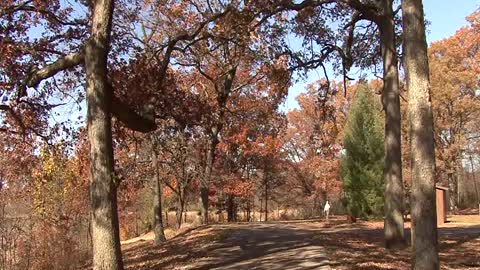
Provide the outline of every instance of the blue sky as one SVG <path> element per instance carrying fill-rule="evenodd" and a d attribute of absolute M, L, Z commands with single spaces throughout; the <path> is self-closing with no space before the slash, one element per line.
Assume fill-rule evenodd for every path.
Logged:
<path fill-rule="evenodd" d="M 427 39 L 428 43 L 446 38 L 453 35 L 458 28 L 467 25 L 466 17 L 480 7 L 480 1 L 476 0 L 423 0 L 426 17 L 430 24 L 427 30 Z M 290 110 L 299 107 L 296 98 L 300 93 L 304 92 L 305 86 L 323 77 L 321 72 L 312 71 L 306 80 L 298 82 L 291 86 L 287 99 L 281 110 Z"/>
<path fill-rule="evenodd" d="M 453 35 L 457 29 L 467 24 L 465 18 L 475 10 L 480 7 L 480 0 L 424 0 L 424 8 L 427 20 L 431 23 L 427 30 L 427 41 L 430 42 L 442 39 Z M 290 87 L 288 96 L 285 102 L 281 108 L 282 111 L 287 111 L 293 109 L 298 108 L 298 104 L 296 98 L 300 93 L 304 92 L 305 86 L 324 77 L 321 71 L 311 71 L 308 75 L 307 79 L 296 83 Z M 79 116 L 85 116 L 85 106 L 82 104 L 82 110 L 78 111 L 77 106 L 65 106 L 57 110 L 60 115 L 56 117 L 59 122 L 63 121 L 67 119 L 75 119 Z M 299 46 L 299 41 L 292 37 L 289 45 L 295 47 Z M 329 71 L 330 79 L 335 78 Z M 351 76 L 358 77 L 358 74 Z M 56 122 L 52 117 L 51 121 Z"/>

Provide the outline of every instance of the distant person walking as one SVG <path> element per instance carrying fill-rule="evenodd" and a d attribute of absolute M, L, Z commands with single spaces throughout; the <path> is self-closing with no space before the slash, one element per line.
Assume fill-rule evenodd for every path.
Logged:
<path fill-rule="evenodd" d="M 324 207 L 324 213 L 327 221 L 329 219 L 329 215 L 330 205 L 328 201 L 329 200 L 327 200 Z"/>

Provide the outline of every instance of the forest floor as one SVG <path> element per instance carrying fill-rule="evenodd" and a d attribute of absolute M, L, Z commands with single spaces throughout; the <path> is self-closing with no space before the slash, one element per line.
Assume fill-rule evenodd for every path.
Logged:
<path fill-rule="evenodd" d="M 330 221 L 318 220 L 290 221 L 262 223 L 244 223 L 218 224 L 186 229 L 158 247 L 153 246 L 152 234 L 122 243 L 126 269 L 141 269 L 145 270 L 162 269 L 194 269 L 198 270 L 217 269 L 273 269 L 374 269 L 378 270 L 393 269 L 410 269 L 410 248 L 398 251 L 386 250 L 383 246 L 383 222 L 369 222 L 361 221 L 354 224 L 347 224 L 344 217 L 333 217 Z M 439 228 L 441 269 L 480 269 L 480 216 L 470 215 L 448 217 L 450 221 Z M 407 229 L 407 239 L 411 237 Z M 408 229 L 410 223 L 405 223 Z"/>

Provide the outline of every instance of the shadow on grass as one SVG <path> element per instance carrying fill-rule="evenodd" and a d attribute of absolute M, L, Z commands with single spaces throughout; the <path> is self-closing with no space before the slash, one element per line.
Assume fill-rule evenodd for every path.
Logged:
<path fill-rule="evenodd" d="M 328 256 L 332 262 L 331 266 L 336 269 L 370 269 L 374 270 L 397 269 L 410 269 L 410 256 L 411 248 L 409 247 L 402 250 L 388 250 L 384 248 L 383 235 L 383 229 L 367 229 L 359 228 L 355 230 L 325 233 L 319 232 L 314 239 L 326 247 Z M 480 267 L 480 226 L 467 228 L 439 228 L 439 252 L 442 269 L 465 269 L 475 267 Z M 410 230 L 406 229 L 406 238 L 409 243 L 410 237 Z"/>
<path fill-rule="evenodd" d="M 211 237 L 211 235 L 216 233 L 208 226 L 202 226 L 195 228 L 191 228 L 167 241 L 157 246 L 151 241 L 140 241 L 126 246 L 123 251 L 125 267 L 125 269 L 143 269 L 147 270 L 154 269 L 170 269 L 174 265 L 181 265 L 204 255 L 205 254 L 198 249 L 197 245 L 208 242 Z"/>

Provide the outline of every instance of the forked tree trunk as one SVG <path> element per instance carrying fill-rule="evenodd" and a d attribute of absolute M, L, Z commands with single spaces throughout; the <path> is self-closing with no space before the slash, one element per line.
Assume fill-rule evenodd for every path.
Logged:
<path fill-rule="evenodd" d="M 394 29 L 393 0 L 383 0 L 384 16 L 380 24 L 380 33 L 381 47 L 383 62 L 383 68 L 384 88 L 382 98 L 385 114 L 385 166 L 384 170 L 385 180 L 385 211 L 384 230 L 385 244 L 387 248 L 400 248 L 405 246 L 403 208 L 404 210 L 404 198 L 402 176 L 401 145 L 401 115 L 400 110 L 399 87 L 398 62 L 396 51 L 396 39 Z"/>
<path fill-rule="evenodd" d="M 431 102 L 427 49 L 422 0 L 402 0 L 404 43 L 404 64 L 409 95 L 408 100 L 408 113 L 410 124 L 411 152 L 412 188 L 411 201 L 413 259 L 411 268 L 419 270 L 434 270 L 439 269 L 437 234 L 437 228 L 435 182 L 435 162 L 432 107 Z"/>
<path fill-rule="evenodd" d="M 208 137 L 205 169 L 203 178 L 200 184 L 200 196 L 199 201 L 203 224 L 208 224 L 209 220 L 208 212 L 209 202 L 209 188 L 208 188 L 212 172 L 213 164 L 215 160 L 215 152 L 218 141 L 218 136 L 223 126 L 227 101 L 232 89 L 233 81 L 237 70 L 236 66 L 230 69 L 224 76 L 222 85 L 215 85 L 215 89 L 217 93 L 217 101 L 219 108 L 216 123 L 212 126 Z"/>
<path fill-rule="evenodd" d="M 109 51 L 110 35 L 114 0 L 98 0 L 94 2 L 91 36 L 86 44 L 85 61 L 87 81 L 87 114 L 88 136 L 90 144 L 90 185 L 92 229 L 93 265 L 93 270 L 122 270 L 123 266 L 120 244 L 117 204 L 116 183 L 114 177 L 114 164 L 112 142 L 111 119 L 111 102 L 113 93 L 107 82 L 107 56 Z"/>
<path fill-rule="evenodd" d="M 159 170 L 158 155 L 156 151 L 156 146 L 152 137 L 152 164 L 154 169 L 153 184 L 152 182 L 153 192 L 153 205 L 154 227 L 154 244 L 158 245 L 167 240 L 164 233 L 164 228 L 162 214 L 162 187 L 160 181 Z"/>

